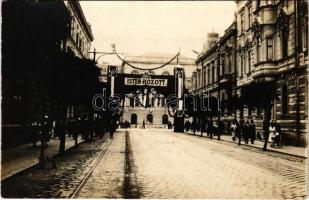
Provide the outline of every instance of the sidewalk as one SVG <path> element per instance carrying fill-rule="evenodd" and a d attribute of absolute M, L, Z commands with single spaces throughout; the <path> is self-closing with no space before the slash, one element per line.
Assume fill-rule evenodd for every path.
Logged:
<path fill-rule="evenodd" d="M 270 147 L 270 142 L 267 146 L 267 151 L 272 151 L 290 155 L 292 155 L 307 158 L 307 149 L 303 147 L 287 146 L 283 146 L 279 148 L 278 147 L 274 148 Z M 264 142 L 257 140 L 256 139 L 252 145 L 249 140 L 249 144 L 245 144 L 243 140 L 241 143 L 241 145 L 249 146 L 261 149 L 263 148 Z M 236 146 L 238 144 L 237 141 L 233 142 L 232 137 L 233 136 L 225 135 L 221 135 L 220 139 L 223 141 L 228 142 L 235 143 Z M 201 133 L 200 132 L 196 132 L 195 136 L 200 136 Z M 191 131 L 187 132 L 184 133 L 193 135 L 193 132 Z M 217 140 L 217 136 L 213 136 L 213 140 Z M 203 134 L 203 137 L 207 137 L 205 131 Z"/>
<path fill-rule="evenodd" d="M 33 166 L 39 162 L 40 148 L 40 142 L 37 142 L 37 147 L 32 147 L 32 143 L 26 144 L 10 149 L 2 151 L 1 170 L 1 181 L 5 179 L 32 166 Z M 59 150 L 59 145 L 60 141 L 57 137 L 57 139 L 51 139 L 46 150 L 46 155 L 50 157 L 57 155 Z M 65 148 L 66 150 L 74 146 L 74 141 L 72 137 L 67 137 L 65 143 Z M 82 141 L 79 137 L 79 143 Z"/>

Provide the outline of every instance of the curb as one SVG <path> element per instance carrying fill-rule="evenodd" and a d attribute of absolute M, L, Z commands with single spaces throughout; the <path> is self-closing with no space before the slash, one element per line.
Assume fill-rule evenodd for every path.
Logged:
<path fill-rule="evenodd" d="M 25 167 L 25 168 L 12 173 L 11 175 L 7 177 L 2 180 L 1 179 L 1 184 L 4 184 L 2 183 L 8 181 L 12 178 L 23 175 L 24 174 L 33 170 L 35 170 L 39 168 L 39 163 L 37 162 L 33 164 L 31 164 L 29 165 Z M 74 146 L 72 146 L 70 147 L 66 149 L 65 148 L 65 152 L 66 152 L 76 147 Z M 54 155 L 50 157 L 55 158 L 59 156 L 60 156 L 59 152 Z M 77 144 L 80 145 L 86 142 L 84 141 L 86 140 L 83 140 Z"/>
<path fill-rule="evenodd" d="M 267 148 L 266 152 L 269 151 L 267 152 L 272 152 L 285 155 L 292 156 L 304 159 L 308 159 L 307 158 L 306 156 L 302 156 L 289 153 L 278 151 L 271 149 Z M 210 139 L 206 136 L 202 136 L 195 134 L 195 135 L 193 134 L 184 132 L 185 136 L 186 135 L 196 136 L 201 138 L 205 138 Z M 262 148 L 260 147 L 253 146 L 243 143 L 242 142 L 241 146 L 245 146 L 254 148 L 262 150 Z M 238 144 L 236 143 L 235 142 L 224 139 L 220 139 L 220 140 L 215 139 L 213 140 L 226 142 L 231 143 L 233 143 Z"/>

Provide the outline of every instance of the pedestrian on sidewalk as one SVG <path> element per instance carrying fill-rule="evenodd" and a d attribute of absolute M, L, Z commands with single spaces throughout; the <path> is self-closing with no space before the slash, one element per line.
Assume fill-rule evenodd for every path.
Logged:
<path fill-rule="evenodd" d="M 71 137 L 73 134 L 74 118 L 72 117 L 70 117 L 67 123 L 67 127 L 68 137 Z"/>
<path fill-rule="evenodd" d="M 206 122 L 205 118 L 202 118 L 200 121 L 200 125 L 201 137 L 203 137 L 203 132 L 207 131 L 205 130 L 206 126 L 205 122 Z"/>
<path fill-rule="evenodd" d="M 209 134 L 211 140 L 213 137 L 213 123 L 214 123 L 211 117 L 209 121 L 208 120 L 207 131 L 208 135 Z"/>
<path fill-rule="evenodd" d="M 145 129 L 145 120 L 143 120 L 142 127 L 142 129 Z"/>
<path fill-rule="evenodd" d="M 275 128 L 276 130 L 275 143 L 278 147 L 281 146 L 281 135 L 282 135 L 281 131 L 281 127 L 279 123 L 275 120 L 274 121 Z"/>
<path fill-rule="evenodd" d="M 267 120 L 263 120 L 263 136 L 264 140 L 263 151 L 266 151 L 267 150 L 267 146 L 269 137 L 269 122 Z"/>
<path fill-rule="evenodd" d="M 224 123 L 221 121 L 219 121 L 217 130 L 218 138 L 216 139 L 220 140 L 221 135 L 224 130 Z"/>
<path fill-rule="evenodd" d="M 111 124 L 110 129 L 110 139 L 113 139 L 114 132 L 116 131 L 117 127 L 118 117 L 116 112 L 113 112 L 111 117 L 110 126 Z"/>
<path fill-rule="evenodd" d="M 40 133 L 39 127 L 37 121 L 35 121 L 30 124 L 31 137 L 33 145 L 33 147 L 35 147 L 38 145 L 36 144 L 39 138 L 39 131 Z"/>
<path fill-rule="evenodd" d="M 45 115 L 42 121 L 41 126 L 41 133 L 40 137 L 41 141 L 41 149 L 40 153 L 39 162 L 41 167 L 44 168 L 46 159 L 46 153 L 45 151 L 47 147 L 47 142 L 50 140 L 51 128 L 48 117 L 48 115 Z"/>
<path fill-rule="evenodd" d="M 231 126 L 230 127 L 231 134 L 232 136 L 232 140 L 235 141 L 236 139 L 236 132 L 237 124 L 236 126 L 237 121 L 235 118 L 232 122 Z"/>
<path fill-rule="evenodd" d="M 187 133 L 190 129 L 190 124 L 189 120 L 186 120 L 185 125 L 185 130 Z"/>
<path fill-rule="evenodd" d="M 256 137 L 256 127 L 253 120 L 251 118 L 251 121 L 249 125 L 249 135 L 251 143 L 252 144 L 254 144 L 254 141 Z"/>
<path fill-rule="evenodd" d="M 245 123 L 244 119 L 240 119 L 239 124 L 240 136 L 239 134 L 240 138 L 240 139 L 244 139 L 244 127 Z"/>
<path fill-rule="evenodd" d="M 275 145 L 276 130 L 276 129 L 275 125 L 274 120 L 272 120 L 269 127 L 269 140 L 271 143 L 271 147 L 274 147 Z"/>
<path fill-rule="evenodd" d="M 242 140 L 241 136 L 242 138 L 241 131 L 241 126 L 239 122 L 235 119 L 236 123 L 236 127 L 235 132 L 236 136 L 238 139 L 238 145 L 241 145 L 241 138 Z"/>
<path fill-rule="evenodd" d="M 59 119 L 61 120 L 57 120 L 55 126 L 55 131 L 59 138 L 60 142 L 59 149 L 59 153 L 60 155 L 64 154 L 65 150 L 65 139 L 66 131 L 65 120 L 63 119 Z"/>
<path fill-rule="evenodd" d="M 194 120 L 193 118 L 192 125 L 192 129 L 194 136 L 197 130 L 197 122 L 196 117 Z"/>
<path fill-rule="evenodd" d="M 249 129 L 249 124 L 250 126 L 249 120 L 246 120 L 246 121 L 243 126 L 243 137 L 246 145 L 247 144 L 248 144 L 250 132 Z"/>
<path fill-rule="evenodd" d="M 79 146 L 78 145 L 78 136 L 81 132 L 81 122 L 82 124 L 81 119 L 79 116 L 76 120 L 74 120 L 72 132 L 74 141 L 75 141 L 75 147 Z"/>
<path fill-rule="evenodd" d="M 216 121 L 213 121 L 213 132 L 212 130 L 213 134 L 214 135 L 218 135 L 218 125 Z"/>

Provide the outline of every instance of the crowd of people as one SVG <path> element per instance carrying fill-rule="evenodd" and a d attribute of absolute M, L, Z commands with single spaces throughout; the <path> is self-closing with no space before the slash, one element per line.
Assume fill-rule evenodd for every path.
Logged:
<path fill-rule="evenodd" d="M 66 119 L 62 119 L 50 120 L 46 114 L 40 122 L 35 121 L 27 124 L 26 127 L 28 131 L 32 141 L 34 147 L 37 146 L 37 141 L 45 142 L 45 147 L 47 147 L 50 140 L 52 138 L 58 137 L 60 141 L 59 151 L 60 153 L 64 152 L 66 135 L 73 138 L 75 141 L 75 145 L 78 146 L 78 137 L 81 136 L 81 138 L 87 142 L 92 141 L 96 137 L 102 139 L 105 133 L 108 132 L 110 133 L 110 138 L 113 138 L 113 135 L 117 128 L 119 120 L 117 113 L 112 113 L 110 117 L 107 118 L 99 115 L 93 118 L 86 115 L 81 116 L 77 117 L 73 117 Z"/>
<path fill-rule="evenodd" d="M 275 121 L 277 120 L 271 120 L 269 127 L 264 128 L 263 138 L 258 134 L 256 130 L 256 126 L 254 120 L 250 119 L 244 120 L 245 119 L 238 120 L 234 119 L 232 122 L 228 122 L 227 128 L 227 132 L 230 133 L 234 142 L 238 142 L 238 145 L 241 145 L 241 141 L 244 141 L 245 144 L 249 144 L 249 142 L 254 145 L 254 142 L 257 138 L 261 140 L 263 139 L 265 143 L 263 149 L 266 150 L 267 143 L 270 142 L 271 147 L 277 147 L 281 146 L 281 136 L 282 136 L 280 124 Z M 211 140 L 214 135 L 218 135 L 218 141 L 224 129 L 224 126 L 222 122 L 218 126 L 218 123 L 210 118 L 211 119 L 199 120 L 194 120 L 191 122 L 188 120 L 186 120 L 184 126 L 186 132 L 192 130 L 193 134 L 196 134 L 196 132 L 200 132 L 202 137 L 205 131 L 207 135 Z"/>

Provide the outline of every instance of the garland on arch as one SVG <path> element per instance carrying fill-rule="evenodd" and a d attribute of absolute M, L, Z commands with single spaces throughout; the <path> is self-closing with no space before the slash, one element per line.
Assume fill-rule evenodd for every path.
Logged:
<path fill-rule="evenodd" d="M 113 51 L 120 60 L 131 67 L 135 69 L 142 70 L 154 70 L 162 68 L 167 65 L 171 63 L 174 60 L 179 57 L 180 53 L 181 52 L 179 52 L 172 58 L 167 62 L 162 65 L 158 66 L 159 67 L 147 68 L 142 68 L 135 66 L 132 64 L 131 64 L 123 59 L 123 58 L 120 57 L 116 50 L 115 45 L 111 46 L 113 47 Z"/>

